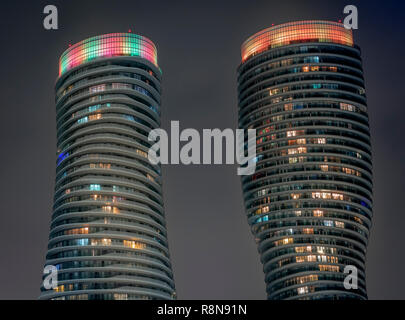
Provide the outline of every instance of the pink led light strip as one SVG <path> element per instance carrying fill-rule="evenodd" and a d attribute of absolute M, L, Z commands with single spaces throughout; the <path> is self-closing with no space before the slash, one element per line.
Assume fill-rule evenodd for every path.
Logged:
<path fill-rule="evenodd" d="M 60 58 L 59 63 L 59 76 L 71 69 L 94 59 L 103 57 L 126 56 L 137 56 L 145 59 L 157 66 L 157 50 L 152 41 L 145 37 L 130 33 L 113 33 L 89 38 L 74 45 L 65 51 Z"/>

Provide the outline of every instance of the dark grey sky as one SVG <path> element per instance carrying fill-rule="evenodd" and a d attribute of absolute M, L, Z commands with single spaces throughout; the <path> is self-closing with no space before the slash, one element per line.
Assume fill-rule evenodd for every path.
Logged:
<path fill-rule="evenodd" d="M 362 48 L 371 126 L 374 161 L 374 219 L 367 259 L 368 294 L 371 299 L 405 299 L 405 273 L 404 236 L 405 216 L 403 207 L 405 159 L 404 133 L 405 101 L 403 84 L 404 66 L 405 7 L 402 1 L 271 1 L 166 1 L 112 1 L 96 0 L 44 1 L 1 1 L 0 24 L 1 45 L 0 74 L 1 102 L 0 137 L 1 141 L 0 176 L 1 215 L 0 220 L 0 299 L 37 299 L 47 244 L 55 175 L 56 133 L 53 86 L 58 72 L 58 58 L 68 45 L 94 35 L 113 32 L 125 32 L 130 28 L 137 33 L 148 37 L 158 45 L 159 63 L 163 71 L 163 127 L 168 129 L 170 120 L 179 120 L 181 128 L 235 128 L 237 122 L 236 69 L 240 61 L 240 45 L 247 37 L 272 24 L 305 19 L 342 19 L 345 4 L 356 4 L 359 10 L 359 29 L 354 34 L 356 43 Z M 190 166 L 178 165 L 163 167 L 164 192 L 170 247 L 177 290 L 179 299 L 265 299 L 264 278 L 255 245 L 244 214 L 240 183 L 234 166 Z M 59 10 L 60 30 L 47 32 L 42 26 L 43 10 L 45 4 L 55 4 Z"/>

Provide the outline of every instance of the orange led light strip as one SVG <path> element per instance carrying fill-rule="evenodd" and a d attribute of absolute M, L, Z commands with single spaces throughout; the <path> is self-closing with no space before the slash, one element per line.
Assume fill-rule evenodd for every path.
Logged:
<path fill-rule="evenodd" d="M 353 35 L 351 29 L 346 29 L 342 23 L 340 23 L 329 21 L 312 20 L 308 21 L 301 21 L 286 23 L 265 29 L 255 34 L 246 40 L 242 45 L 241 50 L 242 62 L 245 62 L 250 57 L 273 48 L 303 42 L 330 42 L 349 46 L 353 46 Z"/>

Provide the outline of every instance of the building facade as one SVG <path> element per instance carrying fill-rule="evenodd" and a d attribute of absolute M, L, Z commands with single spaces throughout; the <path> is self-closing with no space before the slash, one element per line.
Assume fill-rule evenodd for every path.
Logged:
<path fill-rule="evenodd" d="M 252 36 L 242 44 L 242 62 L 238 69 L 239 128 L 257 130 L 256 150 L 257 154 L 256 172 L 249 176 L 242 176 L 242 185 L 246 212 L 251 229 L 257 243 L 265 276 L 267 299 L 367 299 L 365 272 L 366 252 L 372 215 L 372 162 L 367 107 L 360 49 L 353 42 L 352 32 L 339 23 L 326 21 L 298 21 L 271 27 Z M 358 289 L 344 289 L 345 266 L 355 266 L 358 273 Z"/>
<path fill-rule="evenodd" d="M 162 195 L 161 165 L 152 165 L 148 159 L 148 151 L 151 144 L 148 140 L 149 131 L 160 127 L 161 71 L 157 62 L 157 51 L 155 45 L 147 38 L 130 33 L 116 33 L 92 37 L 69 47 L 60 57 L 59 76 L 56 83 L 57 142 L 57 164 L 53 213 L 51 223 L 46 265 L 55 265 L 58 271 L 58 287 L 47 291 L 42 285 L 40 299 L 175 299 L 175 288 L 169 253 Z"/>

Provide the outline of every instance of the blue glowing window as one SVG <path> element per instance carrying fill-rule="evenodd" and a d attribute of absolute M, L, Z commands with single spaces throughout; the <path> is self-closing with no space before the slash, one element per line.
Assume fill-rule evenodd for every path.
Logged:
<path fill-rule="evenodd" d="M 68 152 L 64 153 L 66 152 L 62 152 L 58 155 L 57 164 L 58 166 L 65 158 L 69 156 L 69 153 Z"/>
<path fill-rule="evenodd" d="M 333 225 L 333 221 L 329 220 L 325 220 L 324 223 L 325 227 L 326 226 L 332 227 Z"/>
<path fill-rule="evenodd" d="M 130 115 L 123 115 L 124 118 L 130 121 L 135 121 L 134 117 Z"/>
<path fill-rule="evenodd" d="M 99 109 L 100 107 L 100 105 L 96 105 L 92 106 L 89 106 L 88 108 L 89 112 L 95 111 Z"/>
<path fill-rule="evenodd" d="M 90 190 L 95 191 L 100 191 L 101 189 L 101 188 L 100 184 L 90 184 Z"/>
<path fill-rule="evenodd" d="M 82 246 L 88 245 L 88 239 L 77 239 L 76 242 L 77 245 Z"/>
<path fill-rule="evenodd" d="M 79 124 L 84 123 L 86 123 L 88 121 L 88 117 L 87 116 L 80 119 L 77 120 L 77 121 Z"/>
<path fill-rule="evenodd" d="M 310 56 L 312 57 L 308 57 L 304 58 L 304 63 L 319 63 L 320 59 L 319 61 L 319 56 Z"/>

